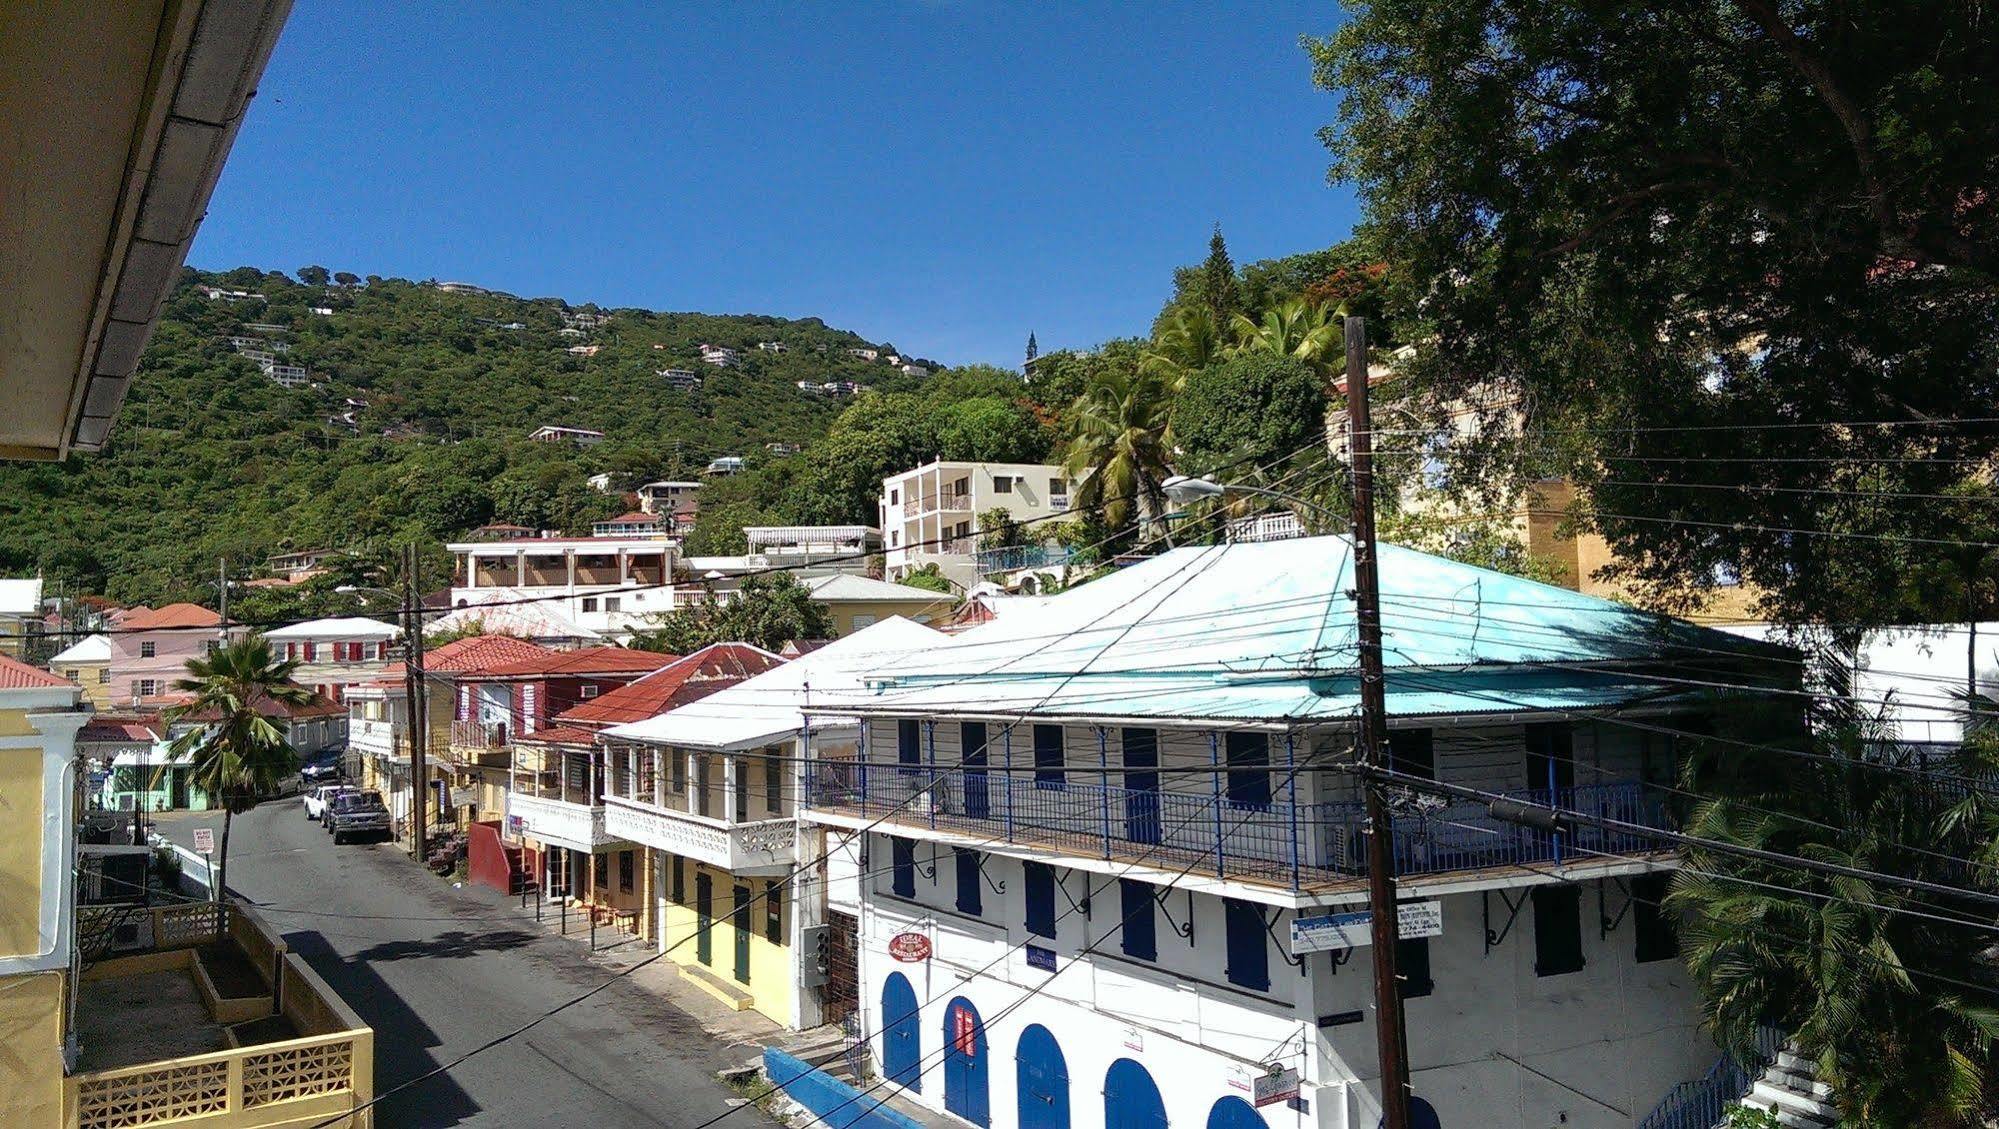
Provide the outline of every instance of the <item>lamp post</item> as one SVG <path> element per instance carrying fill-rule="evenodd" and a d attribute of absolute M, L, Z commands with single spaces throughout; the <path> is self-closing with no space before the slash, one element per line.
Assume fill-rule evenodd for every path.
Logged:
<path fill-rule="evenodd" d="M 1392 827 L 1378 770 L 1386 758 L 1387 733 L 1373 489 L 1372 431 L 1369 413 L 1364 318 L 1347 317 L 1345 329 L 1350 461 L 1353 478 L 1352 544 L 1360 690 L 1360 712 L 1357 754 L 1363 785 L 1368 834 L 1367 854 L 1378 1055 L 1382 1070 L 1383 1129 L 1409 1129 L 1409 1084 L 1405 1033 L 1395 958 L 1398 937 L 1397 904 L 1392 867 Z M 1296 496 L 1256 486 L 1217 483 L 1210 479 L 1175 475 L 1162 484 L 1166 495 L 1179 503 L 1219 497 L 1230 491 L 1272 497 L 1326 514 L 1325 508 Z"/>

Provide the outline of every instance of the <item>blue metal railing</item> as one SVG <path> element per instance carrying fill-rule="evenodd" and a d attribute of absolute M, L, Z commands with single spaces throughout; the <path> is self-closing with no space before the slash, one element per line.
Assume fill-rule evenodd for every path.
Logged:
<path fill-rule="evenodd" d="M 1315 803 L 1251 802 L 1230 798 L 1226 785 L 1232 770 L 1220 769 L 1221 790 L 1202 785 L 1199 790 L 1135 789 L 1090 782 L 1105 770 L 1095 765 L 1070 767 L 1062 778 L 1038 778 L 1033 771 L 937 769 L 916 765 L 848 760 L 814 760 L 806 766 L 807 805 L 1018 843 L 1103 858 L 1142 855 L 1163 865 L 1199 865 L 1210 873 L 1266 881 L 1296 889 L 1301 884 L 1365 876 L 1364 809 L 1359 801 Z M 1573 832 L 1549 833 L 1494 819 L 1484 803 L 1469 802 L 1395 816 L 1395 857 L 1398 874 L 1414 875 L 1563 860 L 1662 849 L 1665 844 L 1641 832 L 1609 831 L 1582 820 Z M 1652 828 L 1668 827 L 1663 804 L 1635 781 L 1563 789 L 1510 791 L 1510 797 Z"/>
<path fill-rule="evenodd" d="M 1783 1033 L 1768 1026 L 1759 1028 L 1755 1048 L 1755 1061 L 1746 1064 L 1725 1053 L 1701 1078 L 1677 1084 L 1647 1116 L 1639 1122 L 1638 1129 L 1716 1129 L 1728 1108 L 1738 1103 L 1777 1055 L 1784 1043 Z"/>
<path fill-rule="evenodd" d="M 982 574 L 1002 573 L 1028 568 L 1058 567 L 1070 561 L 1070 550 L 1064 546 L 1036 546 L 1018 546 L 979 550 L 976 555 L 977 570 Z"/>

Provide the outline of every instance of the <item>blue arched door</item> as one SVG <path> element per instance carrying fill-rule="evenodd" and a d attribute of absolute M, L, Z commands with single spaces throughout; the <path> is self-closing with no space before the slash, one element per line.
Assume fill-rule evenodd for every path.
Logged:
<path fill-rule="evenodd" d="M 1410 1126 L 1414 1129 L 1441 1129 L 1440 1120 L 1433 1106 L 1423 1099 L 1412 1095 L 1409 1099 Z"/>
<path fill-rule="evenodd" d="M 986 1034 L 976 1008 L 965 997 L 955 997 L 945 1009 L 943 1018 L 945 1101 L 946 1110 L 977 1125 L 990 1125 Z"/>
<path fill-rule="evenodd" d="M 1165 1129 L 1167 1122 L 1162 1098 L 1148 1071 L 1134 1060 L 1122 1057 L 1114 1062 L 1107 1072 L 1104 1085 L 1105 1117 L 1106 1129 Z"/>
<path fill-rule="evenodd" d="M 882 989 L 883 1072 L 886 1079 L 909 1089 L 920 1091 L 920 1023 L 919 1008 L 913 988 L 903 974 L 896 972 L 889 975 Z"/>
<path fill-rule="evenodd" d="M 1070 1129 L 1069 1082 L 1065 1059 L 1055 1037 L 1043 1026 L 1036 1024 L 1026 1028 L 1019 1039 L 1016 1054 L 1019 1129 Z"/>
<path fill-rule="evenodd" d="M 1251 1104 L 1236 1096 L 1225 1096 L 1217 1101 L 1212 1107 L 1207 1120 L 1207 1129 L 1267 1129 L 1262 1118 Z"/>

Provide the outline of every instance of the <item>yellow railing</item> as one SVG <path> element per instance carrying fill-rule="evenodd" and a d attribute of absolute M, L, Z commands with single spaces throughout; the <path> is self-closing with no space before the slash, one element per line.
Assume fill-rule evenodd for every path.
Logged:
<path fill-rule="evenodd" d="M 79 1129 L 127 1129 L 166 1124 L 195 1124 L 238 1129 L 299 1124 L 338 1116 L 366 1100 L 372 1089 L 372 1030 L 360 1029 L 73 1076 L 66 1081 L 71 1125 Z M 342 1124 L 362 1126 L 370 1120 L 365 1112 Z"/>

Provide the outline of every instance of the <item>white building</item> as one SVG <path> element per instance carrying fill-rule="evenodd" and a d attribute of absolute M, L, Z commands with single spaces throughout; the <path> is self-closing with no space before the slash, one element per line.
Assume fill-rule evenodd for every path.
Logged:
<path fill-rule="evenodd" d="M 757 343 L 758 351 L 775 354 L 782 354 L 789 351 L 787 346 L 782 341 L 761 341 Z"/>
<path fill-rule="evenodd" d="M 1962 695 L 1975 684 L 1980 695 L 1999 699 L 1999 621 L 1973 624 L 1906 625 L 1871 629 L 1863 633 L 1857 653 L 1850 657 L 1854 698 L 1871 713 L 1879 713 L 1888 728 L 1885 736 L 1906 745 L 1949 747 L 1961 742 L 1966 710 Z M 1790 640 L 1792 629 L 1778 625 L 1752 624 L 1721 627 L 1728 633 L 1750 638 L 1784 642 Z M 1805 642 L 1810 643 L 1811 629 L 1804 630 Z"/>
<path fill-rule="evenodd" d="M 683 390 L 692 390 L 700 388 L 703 382 L 702 376 L 694 371 L 680 368 L 665 368 L 655 372 L 656 376 L 662 379 L 666 386 Z"/>
<path fill-rule="evenodd" d="M 266 376 L 283 388 L 297 388 L 305 386 L 309 383 L 309 372 L 302 366 L 272 363 L 261 366 Z"/>
<path fill-rule="evenodd" d="M 739 473 L 744 469 L 745 461 L 742 456 L 723 456 L 712 459 L 705 469 L 704 473 L 717 476 L 725 476 Z"/>
<path fill-rule="evenodd" d="M 702 362 L 722 368 L 738 366 L 741 360 L 740 352 L 734 349 L 705 343 L 699 346 Z"/>
<path fill-rule="evenodd" d="M 748 556 L 761 567 L 799 567 L 822 563 L 832 565 L 834 571 L 865 573 L 867 568 L 866 556 L 880 552 L 882 544 L 880 530 L 858 524 L 837 526 L 747 526 L 743 528 Z"/>
<path fill-rule="evenodd" d="M 662 480 L 643 484 L 636 491 L 640 500 L 640 507 L 644 512 L 658 516 L 673 514 L 681 511 L 698 509 L 698 494 L 703 485 L 699 482 Z"/>
<path fill-rule="evenodd" d="M 587 345 L 578 345 L 569 347 L 566 351 L 569 355 L 587 357 L 595 356 L 603 346 L 595 344 Z"/>
<path fill-rule="evenodd" d="M 592 523 L 592 537 L 604 538 L 653 537 L 662 534 L 662 523 L 659 517 L 635 510 L 604 521 Z"/>
<path fill-rule="evenodd" d="M 334 617 L 296 623 L 268 630 L 263 634 L 277 658 L 299 663 L 291 679 L 314 690 L 332 702 L 342 702 L 351 687 L 382 678 L 390 670 L 391 650 L 401 630 L 378 620 L 361 617 Z"/>
<path fill-rule="evenodd" d="M 872 348 L 851 347 L 844 350 L 848 355 L 868 361 L 875 361 L 881 356 L 880 351 Z"/>
<path fill-rule="evenodd" d="M 1006 509 L 1016 523 L 1059 515 L 1070 507 L 1070 485 L 1061 468 L 1053 465 L 952 462 L 937 461 L 884 480 L 879 501 L 888 579 L 901 579 L 933 562 L 962 593 L 980 580 L 975 553 L 982 515 L 996 508 Z"/>
<path fill-rule="evenodd" d="M 865 839 L 857 933 L 860 1022 L 879 1075 L 910 1099 L 992 1129 L 1166 1129 L 1373 1129 L 1382 1117 L 1365 922 L 1341 917 L 1366 903 L 1364 820 L 1351 765 L 1357 702 L 1350 543 L 1330 537 L 1174 550 L 867 672 L 863 692 L 815 695 L 808 717 L 861 717 L 859 746 L 807 750 L 806 819 Z M 1629 1127 L 1718 1059 L 1659 899 L 1674 857 L 1659 840 L 1589 826 L 1548 833 L 1494 819 L 1484 802 L 1412 802 L 1393 818 L 1398 891 L 1407 924 L 1398 952 L 1417 1125 Z M 1674 754 L 1646 726 L 1684 724 L 1695 706 L 1644 674 L 1686 647 L 1744 679 L 1782 680 L 1784 663 L 1771 649 L 1563 590 L 1387 546 L 1381 553 L 1391 766 L 1407 774 L 1663 828 Z"/>
<path fill-rule="evenodd" d="M 527 438 L 531 441 L 542 442 L 570 442 L 583 447 L 593 446 L 604 441 L 605 433 L 596 430 L 555 425 L 544 425 L 531 432 Z"/>
<path fill-rule="evenodd" d="M 655 537 L 529 538 L 509 541 L 454 543 L 446 546 L 456 560 L 450 603 L 475 619 L 482 604 L 534 601 L 526 606 L 539 607 L 600 637 L 619 638 L 645 626 L 650 616 L 674 610 L 676 605 L 673 579 L 677 545 Z"/>

